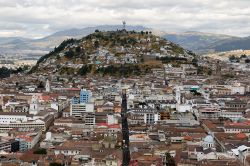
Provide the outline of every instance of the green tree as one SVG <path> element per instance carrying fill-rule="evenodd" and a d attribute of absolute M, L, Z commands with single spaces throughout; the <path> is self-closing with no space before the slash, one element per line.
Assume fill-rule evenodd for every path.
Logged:
<path fill-rule="evenodd" d="M 240 57 L 242 60 L 242 58 L 246 58 L 247 56 L 244 54 L 243 53 Z"/>
<path fill-rule="evenodd" d="M 32 153 L 37 154 L 47 154 L 47 150 L 43 148 L 40 148 L 36 150 Z"/>
<path fill-rule="evenodd" d="M 94 44 L 94 46 L 96 49 L 99 48 L 100 44 L 99 45 L 99 41 L 95 41 Z"/>
<path fill-rule="evenodd" d="M 144 59 L 145 58 L 141 57 L 141 63 L 144 63 Z"/>
<path fill-rule="evenodd" d="M 77 47 L 76 48 L 76 52 L 79 53 L 81 52 L 81 47 L 79 46 Z"/>
<path fill-rule="evenodd" d="M 4 67 L 0 68 L 0 78 L 5 78 L 10 77 L 11 72 L 8 68 Z"/>
<path fill-rule="evenodd" d="M 207 72 L 208 75 L 212 75 L 212 70 L 210 68 Z"/>
<path fill-rule="evenodd" d="M 41 82 L 43 81 L 39 82 L 38 88 L 40 89 L 44 89 L 45 87 L 43 82 Z"/>
<path fill-rule="evenodd" d="M 79 75 L 84 76 L 92 71 L 93 67 L 93 65 L 85 65 L 81 67 L 78 72 Z"/>
<path fill-rule="evenodd" d="M 174 158 L 168 153 L 166 153 L 165 156 L 165 166 L 176 166 L 176 164 Z"/>
<path fill-rule="evenodd" d="M 69 59 L 73 57 L 74 55 L 74 51 L 70 49 L 70 50 L 65 53 L 65 57 L 69 58 Z"/>
<path fill-rule="evenodd" d="M 192 64 L 197 67 L 198 65 L 198 61 L 195 57 L 193 60 L 192 58 Z"/>
<path fill-rule="evenodd" d="M 239 58 L 234 55 L 232 55 L 229 57 L 229 61 L 232 62 L 239 62 Z"/>
<path fill-rule="evenodd" d="M 48 165 L 50 166 L 64 166 L 64 164 L 53 162 Z"/>

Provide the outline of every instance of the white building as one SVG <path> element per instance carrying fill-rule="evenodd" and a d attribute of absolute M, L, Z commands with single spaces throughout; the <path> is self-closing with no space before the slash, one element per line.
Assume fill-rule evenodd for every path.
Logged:
<path fill-rule="evenodd" d="M 203 149 L 212 148 L 214 148 L 214 139 L 211 135 L 207 135 L 203 141 L 202 145 L 203 147 Z"/>
<path fill-rule="evenodd" d="M 13 113 L 15 112 L 9 113 L 1 112 L 0 115 L 0 124 L 8 124 L 10 123 L 19 121 L 20 122 L 26 122 L 28 121 L 27 114 L 25 113 Z"/>
<path fill-rule="evenodd" d="M 230 120 L 236 121 L 242 118 L 243 118 L 244 114 L 244 111 L 236 110 L 234 109 L 230 111 L 231 110 L 223 110 L 222 108 L 220 115 L 220 117 L 227 118 L 232 119 Z"/>
<path fill-rule="evenodd" d="M 29 113 L 35 115 L 38 113 L 39 113 L 40 109 L 40 105 L 38 99 L 39 98 L 35 95 L 33 95 L 31 101 L 30 106 Z"/>
<path fill-rule="evenodd" d="M 191 112 L 192 110 L 192 106 L 188 104 L 177 104 L 176 106 L 176 110 L 179 112 Z"/>
<path fill-rule="evenodd" d="M 48 79 L 47 78 L 45 88 L 46 92 L 50 92 L 51 90 L 50 83 Z"/>
<path fill-rule="evenodd" d="M 85 113 L 93 113 L 94 111 L 94 104 L 92 103 L 81 103 L 79 104 L 71 104 L 70 107 L 70 116 L 79 117 L 83 117 Z"/>
<path fill-rule="evenodd" d="M 246 89 L 245 88 L 244 86 L 232 86 L 230 87 L 231 91 L 231 94 L 241 94 L 241 95 L 245 94 Z"/>
<path fill-rule="evenodd" d="M 33 116 L 26 113 L 18 112 L 0 112 L 0 131 L 8 131 L 15 128 L 28 128 L 32 129 L 36 128 L 41 129 L 44 131 L 46 130 L 53 120 L 54 118 L 54 116 L 48 113 L 41 116 Z"/>

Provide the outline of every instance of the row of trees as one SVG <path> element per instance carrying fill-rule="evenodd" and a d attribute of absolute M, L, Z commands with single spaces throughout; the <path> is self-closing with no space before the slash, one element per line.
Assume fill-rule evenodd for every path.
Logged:
<path fill-rule="evenodd" d="M 156 60 L 161 60 L 163 64 L 164 63 L 170 63 L 174 61 L 177 62 L 175 61 L 182 62 L 187 62 L 187 59 L 186 58 L 176 57 L 171 57 L 165 56 L 167 57 L 159 57 L 161 58 L 157 57 L 156 56 Z"/>
<path fill-rule="evenodd" d="M 244 54 L 239 57 L 234 56 L 236 55 L 232 55 L 229 57 L 229 61 L 232 62 L 234 62 L 239 63 L 241 59 L 245 59 L 245 63 L 250 63 L 250 59 L 246 59 L 247 57 L 248 56 Z"/>
<path fill-rule="evenodd" d="M 93 67 L 93 65 L 85 65 L 81 67 L 78 72 L 79 75 L 84 76 L 92 71 Z"/>
<path fill-rule="evenodd" d="M 96 68 L 96 66 L 94 65 L 84 65 L 78 70 L 78 74 L 82 76 L 84 76 L 88 74 L 89 73 L 105 75 L 116 76 L 120 77 L 122 76 L 127 77 L 133 75 L 140 75 L 147 72 L 150 72 L 150 67 L 146 66 L 132 65 L 126 65 L 122 66 L 116 65 L 110 65 L 106 67 L 102 67 Z"/>
<path fill-rule="evenodd" d="M 96 70 L 96 73 L 104 75 L 118 76 L 120 77 L 122 76 L 127 77 L 133 75 L 141 75 L 143 72 L 139 66 L 137 65 L 120 66 L 117 66 L 111 65 L 107 67 L 101 67 Z"/>
<path fill-rule="evenodd" d="M 30 68 L 27 66 L 23 66 L 25 67 L 20 67 L 16 69 L 9 69 L 5 67 L 0 68 L 0 78 L 6 78 L 10 77 L 11 74 L 15 74 L 23 72 L 28 70 Z"/>

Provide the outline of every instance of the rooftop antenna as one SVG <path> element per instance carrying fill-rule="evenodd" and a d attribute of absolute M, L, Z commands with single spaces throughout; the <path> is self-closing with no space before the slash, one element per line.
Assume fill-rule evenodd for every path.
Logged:
<path fill-rule="evenodd" d="M 126 30 L 126 21 L 122 21 L 123 26 L 123 30 Z"/>

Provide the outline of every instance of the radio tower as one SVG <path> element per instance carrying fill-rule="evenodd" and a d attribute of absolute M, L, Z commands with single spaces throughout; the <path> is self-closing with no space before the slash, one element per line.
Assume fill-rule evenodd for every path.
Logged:
<path fill-rule="evenodd" d="M 122 124 L 122 128 L 123 142 L 122 146 L 123 154 L 122 166 L 128 166 L 130 162 L 130 158 L 129 141 L 129 131 L 127 117 L 127 99 L 126 92 L 125 88 L 122 92 L 122 108 L 121 112 Z"/>

